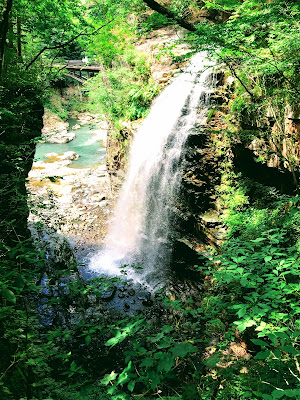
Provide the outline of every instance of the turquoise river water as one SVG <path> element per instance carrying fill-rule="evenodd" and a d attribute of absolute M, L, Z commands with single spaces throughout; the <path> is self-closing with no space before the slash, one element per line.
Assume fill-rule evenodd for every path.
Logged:
<path fill-rule="evenodd" d="M 38 143 L 36 148 L 35 161 L 45 161 L 49 160 L 43 156 L 49 153 L 54 153 L 61 154 L 69 151 L 73 151 L 80 155 L 78 160 L 72 161 L 69 167 L 78 168 L 82 168 L 91 167 L 105 162 L 105 156 L 106 150 L 102 143 L 94 132 L 98 129 L 96 125 L 92 124 L 86 124 L 74 131 L 76 135 L 76 138 L 66 144 L 48 143 Z M 69 120 L 70 128 L 78 122 L 75 120 Z"/>

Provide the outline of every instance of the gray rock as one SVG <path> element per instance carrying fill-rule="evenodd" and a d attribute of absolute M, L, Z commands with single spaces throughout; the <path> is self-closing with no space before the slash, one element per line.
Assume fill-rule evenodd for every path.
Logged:
<path fill-rule="evenodd" d="M 73 151 L 67 151 L 69 152 L 65 152 L 60 158 L 62 160 L 69 160 L 73 161 L 74 160 L 78 160 L 79 156 L 80 155 Z"/>
<path fill-rule="evenodd" d="M 47 143 L 51 143 L 64 144 L 69 142 L 76 138 L 75 132 L 69 131 L 65 128 L 61 128 L 63 129 L 53 131 L 51 132 L 45 136 L 45 140 Z"/>
<path fill-rule="evenodd" d="M 33 223 L 29 223 L 28 227 L 30 231 L 35 244 L 36 249 L 39 251 L 44 251 L 46 255 L 45 268 L 45 272 L 51 272 L 56 270 L 70 268 L 74 268 L 76 261 L 74 254 L 66 237 L 57 233 L 54 229 L 46 226 L 37 226 Z"/>

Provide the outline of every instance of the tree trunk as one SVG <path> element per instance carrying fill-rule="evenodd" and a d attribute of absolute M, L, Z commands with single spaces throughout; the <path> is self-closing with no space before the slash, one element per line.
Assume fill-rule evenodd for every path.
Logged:
<path fill-rule="evenodd" d="M 8 22 L 8 34 L 9 32 L 8 38 L 8 42 L 7 46 L 12 49 L 13 49 L 14 45 L 13 44 L 13 25 L 11 19 L 9 19 Z"/>
<path fill-rule="evenodd" d="M 7 0 L 6 3 L 1 20 L 0 27 L 0 77 L 3 69 L 4 57 L 6 43 L 6 39 L 9 26 L 9 15 L 12 8 L 12 6 L 13 0 Z"/>
<path fill-rule="evenodd" d="M 153 0 L 143 0 L 150 8 L 171 19 L 175 21 L 182 27 L 190 31 L 194 32 L 197 30 L 195 26 L 184 19 L 180 17 L 165 7 Z"/>
<path fill-rule="evenodd" d="M 22 32 L 21 25 L 21 21 L 19 16 L 17 16 L 17 55 L 19 59 L 22 59 L 22 53 L 21 40 Z"/>

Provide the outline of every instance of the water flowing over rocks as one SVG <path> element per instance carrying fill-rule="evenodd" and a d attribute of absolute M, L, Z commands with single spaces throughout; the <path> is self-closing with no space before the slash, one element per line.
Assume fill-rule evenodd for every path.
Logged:
<path fill-rule="evenodd" d="M 164 104 L 175 112 L 170 99 L 179 105 L 178 114 L 172 116 L 165 110 L 162 117 L 157 118 L 156 127 L 150 126 L 150 136 L 142 145 L 144 150 L 139 151 L 143 166 L 139 173 L 141 185 L 146 186 L 146 196 L 140 194 L 136 200 L 133 215 L 124 205 L 124 189 L 120 194 L 119 214 L 115 218 L 116 239 L 110 245 L 112 252 L 119 248 L 124 238 L 135 240 L 135 234 L 121 235 L 124 218 L 132 223 L 137 231 L 140 253 L 133 251 L 130 259 L 119 257 L 119 265 L 113 267 L 113 274 L 120 275 L 120 263 L 146 265 L 146 272 L 129 272 L 128 277 L 144 283 L 144 275 L 150 281 L 161 284 L 171 262 L 174 274 L 170 288 L 170 296 L 178 298 L 182 289 L 193 297 L 197 295 L 201 286 L 199 274 L 190 267 L 198 263 L 197 251 L 204 251 L 207 244 L 219 245 L 222 239 L 222 225 L 213 204 L 213 187 L 218 177 L 212 173 L 216 165 L 210 144 L 209 133 L 205 131 L 207 127 L 207 104 L 221 104 L 220 93 L 212 86 L 223 79 L 222 74 L 212 74 L 206 68 L 203 76 L 195 71 L 186 70 L 181 76 L 174 79 L 167 91 L 178 82 L 182 81 L 185 96 L 179 91 L 173 93 Z M 88 168 L 77 168 L 71 167 L 72 160 L 80 159 L 80 154 L 73 152 L 46 154 L 47 160 L 35 162 L 29 175 L 32 209 L 30 219 L 31 223 L 43 222 L 67 237 L 82 261 L 87 262 L 99 246 L 103 244 L 106 233 L 107 222 L 111 217 L 113 197 L 121 182 L 125 177 L 123 160 L 117 158 L 121 153 L 113 151 L 110 136 L 107 143 L 110 156 L 107 161 L 110 180 L 105 165 L 99 165 Z M 106 299 L 117 308 L 127 311 L 136 309 L 135 303 L 141 303 L 146 307 L 152 304 L 151 298 L 138 299 L 137 292 L 143 288 L 138 284 L 127 291 L 119 287 L 107 294 Z M 164 142 L 162 147 L 163 161 L 158 161 L 159 157 L 152 157 L 153 169 L 150 164 L 148 169 L 145 159 L 155 139 L 155 132 L 161 132 Z M 141 121 L 131 123 L 119 121 L 122 125 L 119 135 L 130 143 L 133 137 L 138 141 Z M 100 135 L 107 126 L 88 113 L 71 115 L 79 121 L 75 126 L 76 131 L 83 124 L 98 123 Z M 149 207 L 139 224 L 135 219 L 136 210 Z M 108 260 L 101 258 L 98 265 L 111 274 L 106 268 Z M 132 186 L 127 192 L 129 197 L 135 195 L 136 187 Z M 198 61 L 197 69 L 202 62 L 205 67 L 210 63 L 206 60 Z M 184 198 L 180 207 L 176 203 L 180 191 L 180 199 Z M 173 134 L 166 140 L 163 135 L 167 135 L 169 127 Z M 88 279 L 94 276 L 83 270 L 83 275 Z M 44 206 L 39 208 L 34 206 L 40 200 Z M 156 181 L 161 183 L 156 194 Z M 126 251 L 132 250 L 126 241 Z M 144 174 L 143 170 L 149 170 L 150 176 Z M 131 303 L 125 299 L 130 298 L 135 291 Z M 149 178 L 156 168 L 158 173 Z M 165 75 L 169 80 L 173 73 Z M 209 125 L 212 129 L 215 118 Z M 209 86 L 204 89 L 206 79 Z M 129 170 L 129 181 L 133 177 Z M 154 203 L 162 201 L 160 207 Z M 144 129 L 145 121 L 140 129 Z M 107 238 L 111 239 L 111 231 Z M 105 135 L 102 142 L 106 142 Z"/>

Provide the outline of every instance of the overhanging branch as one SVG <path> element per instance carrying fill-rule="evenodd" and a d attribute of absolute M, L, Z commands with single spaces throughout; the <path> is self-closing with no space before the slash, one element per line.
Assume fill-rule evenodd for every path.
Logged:
<path fill-rule="evenodd" d="M 54 46 L 45 46 L 33 59 L 25 68 L 26 71 L 30 68 L 33 63 L 39 58 L 41 54 L 47 50 L 53 50 L 62 48 L 68 45 L 80 37 L 85 36 L 90 36 L 96 33 L 100 30 L 105 27 L 113 21 L 114 20 L 110 20 L 110 21 L 90 33 L 86 33 L 82 32 L 75 36 L 71 39 L 61 44 Z"/>
<path fill-rule="evenodd" d="M 175 21 L 182 27 L 192 32 L 198 31 L 197 30 L 197 28 L 192 24 L 188 22 L 184 19 L 180 17 L 173 12 L 169 10 L 165 7 L 161 5 L 154 0 L 143 0 L 143 2 L 147 4 L 150 8 L 171 19 Z"/>

